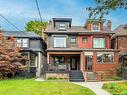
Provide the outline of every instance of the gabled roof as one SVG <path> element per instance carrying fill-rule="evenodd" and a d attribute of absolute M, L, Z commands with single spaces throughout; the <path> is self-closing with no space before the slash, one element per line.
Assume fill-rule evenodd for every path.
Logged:
<path fill-rule="evenodd" d="M 114 31 L 115 34 L 111 37 L 114 38 L 120 36 L 127 36 L 127 27 L 126 29 L 127 25 L 126 23 L 125 25 L 121 25 L 117 27 Z"/>
<path fill-rule="evenodd" d="M 19 31 L 3 31 L 4 36 L 11 36 L 18 37 L 31 38 L 41 38 L 41 37 L 33 32 Z"/>

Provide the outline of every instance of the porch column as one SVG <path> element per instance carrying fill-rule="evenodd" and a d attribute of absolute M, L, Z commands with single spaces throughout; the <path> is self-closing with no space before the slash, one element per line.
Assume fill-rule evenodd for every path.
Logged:
<path fill-rule="evenodd" d="M 39 51 L 37 55 L 38 55 L 37 61 L 38 59 L 38 65 L 36 75 L 37 78 L 41 76 L 41 53 Z"/>
<path fill-rule="evenodd" d="M 91 70 L 95 71 L 96 66 L 97 62 L 96 64 L 97 60 L 96 62 L 97 58 L 97 52 L 94 52 L 93 57 L 93 69 Z"/>
<path fill-rule="evenodd" d="M 49 52 L 47 52 L 47 64 L 51 63 L 50 62 L 50 58 L 49 60 L 50 56 L 49 58 Z"/>
<path fill-rule="evenodd" d="M 80 70 L 83 71 L 84 71 L 84 52 L 81 52 L 80 57 Z"/>

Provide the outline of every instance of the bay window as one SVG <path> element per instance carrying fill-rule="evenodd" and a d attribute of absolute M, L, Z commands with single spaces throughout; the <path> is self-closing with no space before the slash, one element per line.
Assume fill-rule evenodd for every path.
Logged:
<path fill-rule="evenodd" d="M 60 36 L 58 37 L 54 37 L 54 47 L 57 48 L 65 48 L 66 46 L 66 37 L 64 36 Z"/>
<path fill-rule="evenodd" d="M 114 53 L 112 52 L 98 52 L 97 55 L 97 62 L 100 63 L 113 63 L 114 61 Z"/>
<path fill-rule="evenodd" d="M 93 48 L 105 48 L 105 43 L 106 45 L 105 41 L 105 38 L 93 38 Z"/>

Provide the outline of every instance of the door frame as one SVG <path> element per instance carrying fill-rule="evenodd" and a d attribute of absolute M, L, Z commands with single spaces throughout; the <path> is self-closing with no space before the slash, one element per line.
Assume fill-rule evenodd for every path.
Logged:
<path fill-rule="evenodd" d="M 71 58 L 70 65 L 70 70 L 78 70 L 78 68 L 77 65 L 78 67 L 77 61 L 78 61 L 76 56 L 72 56 Z M 72 63 L 72 59 L 74 58 L 76 60 L 75 63 Z M 75 64 L 75 68 L 72 68 L 72 64 Z"/>
<path fill-rule="evenodd" d="M 88 71 L 93 71 L 93 55 L 86 55 L 85 58 L 86 59 L 85 64 L 85 70 Z M 91 57 L 91 64 L 87 62 L 90 60 L 87 60 L 87 57 Z M 91 66 L 90 67 L 90 65 L 91 65 Z"/>

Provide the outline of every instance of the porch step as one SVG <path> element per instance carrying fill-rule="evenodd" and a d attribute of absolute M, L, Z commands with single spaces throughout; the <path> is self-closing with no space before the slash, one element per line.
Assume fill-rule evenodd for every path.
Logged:
<path fill-rule="evenodd" d="M 87 72 L 87 81 L 97 81 L 96 78 L 96 74 L 93 72 Z"/>
<path fill-rule="evenodd" d="M 73 71 L 70 71 L 70 81 L 73 82 L 84 82 L 85 81 L 83 75 L 81 71 L 75 71 L 77 70 Z"/>

